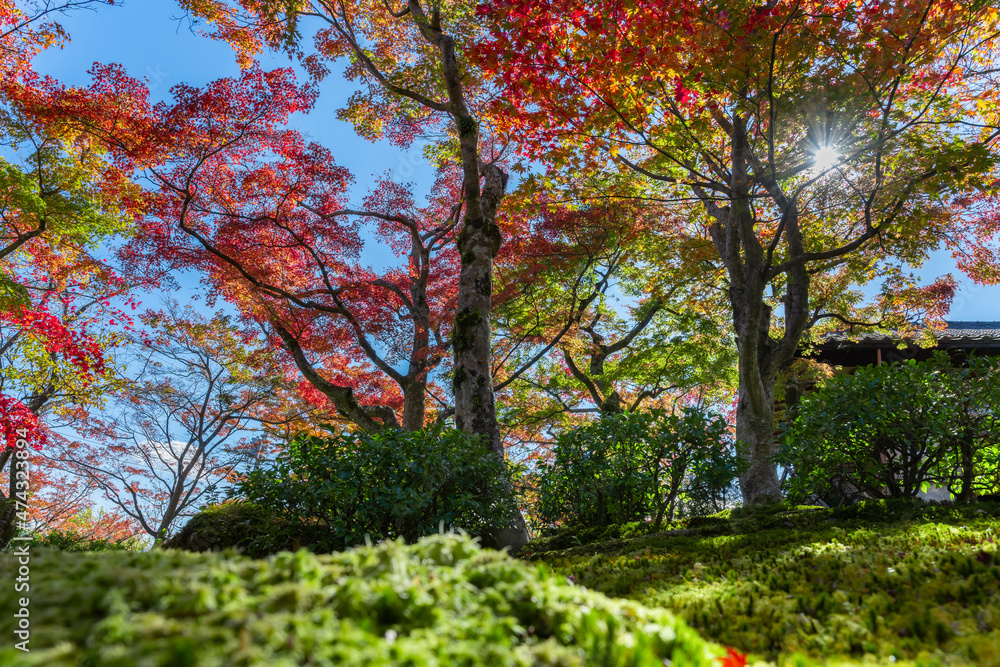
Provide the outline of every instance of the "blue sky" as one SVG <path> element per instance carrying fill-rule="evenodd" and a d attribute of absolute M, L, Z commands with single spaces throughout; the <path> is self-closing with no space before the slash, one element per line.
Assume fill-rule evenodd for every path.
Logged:
<path fill-rule="evenodd" d="M 39 55 L 35 62 L 37 69 L 70 84 L 85 84 L 89 79 L 86 71 L 96 62 L 122 64 L 131 75 L 147 78 L 153 99 L 167 99 L 171 86 L 182 83 L 199 86 L 218 78 L 237 75 L 238 68 L 229 46 L 193 34 L 173 0 L 130 0 L 124 4 L 70 14 L 61 21 L 71 35 L 71 42 L 62 50 L 52 49 Z M 356 136 L 349 124 L 337 120 L 336 112 L 350 94 L 353 87 L 336 72 L 324 81 L 317 107 L 308 115 L 299 114 L 292 120 L 295 127 L 332 150 L 339 164 L 349 168 L 357 179 L 352 195 L 358 203 L 378 176 L 392 170 L 400 179 L 417 182 L 417 195 L 433 180 L 417 147 L 405 152 L 386 143 L 373 144 Z M 919 273 L 929 281 L 950 271 L 959 280 L 960 288 L 948 320 L 1000 320 L 1000 287 L 977 286 L 963 276 L 948 253 L 940 251 L 933 254 Z M 363 256 L 366 263 L 378 266 L 390 258 L 389 251 L 372 238 Z M 266 53 L 260 60 L 265 69 L 292 65 L 286 56 Z"/>

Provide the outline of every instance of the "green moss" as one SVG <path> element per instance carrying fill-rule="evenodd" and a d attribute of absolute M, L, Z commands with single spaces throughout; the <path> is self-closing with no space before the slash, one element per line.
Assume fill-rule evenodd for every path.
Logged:
<path fill-rule="evenodd" d="M 498 225 L 492 222 L 486 224 L 485 232 L 490 242 L 492 250 L 492 254 L 495 256 L 503 242 L 503 238 L 502 233 Z"/>
<path fill-rule="evenodd" d="M 453 384 L 453 389 L 457 392 L 467 379 L 467 375 L 464 367 L 460 367 L 456 368 L 454 372 L 452 384 Z"/>
<path fill-rule="evenodd" d="M 193 516 L 179 533 L 165 542 L 163 547 L 183 549 L 190 551 L 217 551 L 236 548 L 250 555 L 262 555 L 255 546 L 252 536 L 266 534 L 270 525 L 279 519 L 272 513 L 263 508 L 248 502 L 236 501 L 206 506 Z M 293 544 L 287 544 L 285 548 L 291 548 Z"/>
<path fill-rule="evenodd" d="M 477 124 L 475 120 L 470 117 L 462 117 L 457 120 L 457 124 L 459 132 L 459 136 L 462 137 L 470 136 L 475 134 L 477 130 Z"/>
<path fill-rule="evenodd" d="M 467 352 L 473 349 L 475 345 L 474 334 L 474 329 L 483 319 L 481 313 L 474 309 L 466 309 L 458 313 L 456 317 L 453 335 L 455 349 L 457 353 Z"/>
<path fill-rule="evenodd" d="M 530 543 L 526 552 L 587 587 L 678 613 L 707 638 L 785 664 L 795 664 L 795 653 L 829 664 L 893 664 L 1000 665 L 1000 555 L 997 551 L 1000 505 L 950 506 L 905 502 L 873 502 L 836 510 L 816 508 L 752 508 L 674 524 L 668 531 L 547 551 L 544 544 Z"/>
<path fill-rule="evenodd" d="M 350 665 L 643 666 L 664 665 L 709 667 L 724 650 L 705 642 L 672 614 L 628 601 L 617 601 L 570 584 L 544 567 L 526 565 L 498 552 L 479 549 L 469 538 L 445 535 L 426 538 L 411 547 L 392 542 L 330 556 L 285 552 L 261 561 L 237 555 L 160 550 L 144 553 L 40 553 L 31 560 L 31 653 L 25 654 L 6 643 L 0 647 L 0 664 L 60 666 L 65 665 L 138 666 Z M 14 610 L 16 595 L 13 586 L 0 587 L 0 608 Z M 4 615 L 2 631 L 11 638 L 11 614 Z M 0 564 L 9 573 L 16 563 L 7 557 Z"/>

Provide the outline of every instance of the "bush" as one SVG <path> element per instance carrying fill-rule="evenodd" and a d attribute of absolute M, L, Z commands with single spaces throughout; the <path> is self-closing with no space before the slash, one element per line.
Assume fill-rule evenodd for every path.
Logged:
<path fill-rule="evenodd" d="M 251 557 L 261 557 L 280 550 L 296 550 L 302 546 L 300 534 L 297 540 L 289 540 L 287 544 L 278 544 L 269 537 L 272 524 L 281 520 L 275 513 L 251 503 L 237 500 L 205 506 L 185 524 L 179 532 L 165 541 L 162 547 L 195 551 L 219 551 L 234 548 Z"/>
<path fill-rule="evenodd" d="M 665 517 L 669 522 L 682 504 L 700 508 L 718 505 L 740 470 L 742 462 L 725 440 L 728 427 L 721 418 L 713 418 L 702 410 L 686 408 L 679 413 L 670 414 L 662 410 L 604 415 L 597 421 L 561 434 L 557 440 L 551 462 L 541 464 L 538 476 L 539 498 L 537 512 L 542 522 L 602 526 L 652 519 L 654 527 L 659 527 Z"/>
<path fill-rule="evenodd" d="M 994 360 L 970 357 L 967 368 L 954 368 L 942 352 L 928 361 L 865 367 L 850 375 L 831 379 L 817 392 L 803 398 L 797 417 L 786 432 L 779 462 L 791 470 L 785 489 L 791 500 L 803 500 L 811 495 L 848 500 L 864 497 L 913 497 L 930 483 L 945 488 L 961 500 L 972 500 L 975 494 L 995 493 L 1000 487 L 1000 365 Z"/>
<path fill-rule="evenodd" d="M 373 435 L 331 431 L 332 436 L 304 436 L 293 441 L 273 465 L 252 472 L 234 488 L 233 494 L 271 513 L 266 534 L 247 534 L 258 552 L 273 552 L 294 543 L 318 552 L 336 551 L 370 541 L 400 538 L 410 542 L 445 528 L 457 527 L 492 544 L 500 531 L 514 524 L 516 508 L 510 470 L 480 439 L 459 431 L 438 428 L 415 432 L 388 431 Z"/>
<path fill-rule="evenodd" d="M 669 613 L 614 599 L 569 584 L 543 567 L 529 566 L 496 551 L 482 550 L 466 537 L 438 534 L 408 547 L 392 541 L 372 548 L 363 547 L 330 556 L 286 552 L 261 561 L 230 554 L 198 554 L 159 550 L 147 553 L 71 554 L 48 552 L 32 557 L 30 654 L 16 650 L 10 640 L 0 647 L 0 664 L 31 666 L 95 665 L 118 667 L 145 665 L 249 667 L 259 665 L 348 665 L 352 666 L 427 665 L 538 667 L 649 667 L 666 664 L 712 667 L 724 650 L 700 639 L 696 633 Z M 0 587 L 0 606 L 8 612 L 4 633 L 13 638 L 11 623 L 19 595 L 12 586 Z M 0 568 L 16 567 L 16 559 L 6 558 Z"/>
<path fill-rule="evenodd" d="M 7 548 L 0 548 L 0 552 L 26 548 L 32 549 L 43 548 L 74 552 L 83 551 L 140 551 L 148 547 L 150 542 L 144 534 L 138 533 L 121 514 L 108 513 L 98 508 L 88 507 L 60 521 L 58 529 L 47 526 L 36 526 L 34 530 L 27 527 L 20 527 L 12 520 Z M 16 510 L 17 503 L 0 499 L 0 513 L 6 505 Z"/>

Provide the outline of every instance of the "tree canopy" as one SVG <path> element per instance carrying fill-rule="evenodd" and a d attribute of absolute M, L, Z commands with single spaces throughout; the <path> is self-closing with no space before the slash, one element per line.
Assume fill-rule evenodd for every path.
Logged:
<path fill-rule="evenodd" d="M 934 250 L 951 249 L 959 269 L 981 283 L 1000 282 L 997 150 L 1000 133 L 996 68 L 1000 13 L 994 1 L 868 0 L 864 2 L 635 0 L 582 7 L 564 0 L 378 1 L 180 0 L 195 33 L 230 45 L 240 72 L 198 86 L 183 82 L 158 99 L 148 81 L 112 62 L 94 65 L 84 86 L 35 73 L 31 58 L 69 38 L 55 18 L 102 2 L 75 1 L 0 6 L 0 402 L 1 472 L 25 434 L 43 450 L 61 451 L 59 464 L 123 500 L 122 511 L 157 540 L 213 482 L 237 469 L 220 443 L 252 423 L 267 423 L 267 448 L 334 422 L 372 437 L 448 424 L 484 440 L 496 457 L 523 446 L 530 468 L 570 429 L 646 410 L 702 409 L 733 423 L 744 503 L 769 503 L 782 498 L 776 463 L 775 390 L 798 350 L 831 329 L 934 332 L 956 293 L 955 276 L 924 277 L 917 272 Z M 346 156 L 295 127 L 299 115 L 322 113 L 385 150 L 424 148 L 426 192 L 387 173 L 360 195 Z M 197 275 L 212 315 L 130 318 L 146 290 L 172 288 L 180 274 Z M 354 88 L 328 113 L 328 76 L 341 69 Z M 167 481 L 155 461 L 178 440 L 198 453 L 175 455 Z M 160 409 L 183 417 L 184 438 L 149 416 Z M 175 360 L 167 377 L 137 370 L 158 355 Z M 264 51 L 291 56 L 292 66 L 268 70 L 261 65 Z M 500 543 L 521 544 L 528 536 L 522 521 Z M 209 385 L 207 390 L 176 380 L 196 376 Z M 7 481 L 14 496 L 18 472 L 12 463 Z M 383 250 L 381 266 L 370 266 L 371 250 Z M 74 442 L 66 428 L 97 442 Z"/>

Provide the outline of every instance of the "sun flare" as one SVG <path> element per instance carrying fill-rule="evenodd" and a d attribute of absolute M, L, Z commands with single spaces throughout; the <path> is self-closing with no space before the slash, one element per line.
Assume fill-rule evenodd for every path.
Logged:
<path fill-rule="evenodd" d="M 813 154 L 813 174 L 819 174 L 824 172 L 835 166 L 840 161 L 841 156 L 837 150 L 831 146 L 822 146 Z"/>

